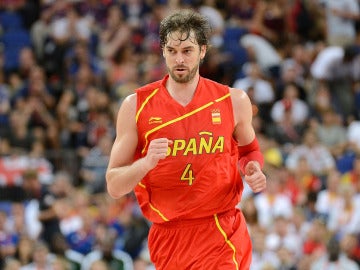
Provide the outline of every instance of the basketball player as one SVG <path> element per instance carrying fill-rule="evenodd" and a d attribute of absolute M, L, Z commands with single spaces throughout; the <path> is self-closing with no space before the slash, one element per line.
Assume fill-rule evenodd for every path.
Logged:
<path fill-rule="evenodd" d="M 118 198 L 134 190 L 144 216 L 152 222 L 148 238 L 151 259 L 157 270 L 179 270 L 183 269 L 210 270 L 249 269 L 251 261 L 251 243 L 243 215 L 235 206 L 240 202 L 243 186 L 239 167 L 247 182 L 254 192 L 261 192 L 266 186 L 266 178 L 261 169 L 263 160 L 252 124 L 252 109 L 250 100 L 244 91 L 226 86 L 200 76 L 199 66 L 206 54 L 211 31 L 207 20 L 199 14 L 191 11 L 180 11 L 165 18 L 160 25 L 160 42 L 168 73 L 162 80 L 151 83 L 142 87 L 123 101 L 117 117 L 117 135 L 114 142 L 106 175 L 108 193 L 114 198 Z"/>

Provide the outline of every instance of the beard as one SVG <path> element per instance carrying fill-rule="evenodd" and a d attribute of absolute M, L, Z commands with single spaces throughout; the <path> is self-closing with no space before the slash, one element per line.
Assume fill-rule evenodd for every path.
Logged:
<path fill-rule="evenodd" d="M 183 68 L 178 66 L 172 69 L 171 70 L 168 66 L 167 69 L 168 71 L 170 76 L 175 82 L 180 83 L 187 83 L 191 81 L 195 76 L 197 73 L 198 68 L 199 70 L 199 65 L 197 65 L 192 69 L 190 70 L 186 73 L 179 75 L 177 75 L 175 71 L 176 71 L 177 68 Z"/>

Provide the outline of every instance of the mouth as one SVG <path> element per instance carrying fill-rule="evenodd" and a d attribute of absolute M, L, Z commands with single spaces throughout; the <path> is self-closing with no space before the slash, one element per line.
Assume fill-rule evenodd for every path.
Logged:
<path fill-rule="evenodd" d="M 185 67 L 176 67 L 173 69 L 177 72 L 180 72 L 181 73 L 186 71 L 188 69 Z"/>

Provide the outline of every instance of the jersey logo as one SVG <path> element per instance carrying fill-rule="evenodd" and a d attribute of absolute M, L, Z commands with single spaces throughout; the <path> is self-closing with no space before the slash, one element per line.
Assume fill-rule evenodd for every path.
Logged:
<path fill-rule="evenodd" d="M 162 118 L 160 117 L 150 117 L 149 120 L 149 124 L 161 124 L 162 122 Z"/>
<path fill-rule="evenodd" d="M 195 155 L 210 154 L 223 153 L 225 145 L 225 137 L 221 136 L 215 138 L 211 132 L 199 132 L 200 137 L 196 138 L 195 137 L 186 139 L 173 139 L 173 144 L 168 146 L 167 156 L 184 156 Z"/>
<path fill-rule="evenodd" d="M 221 116 L 220 111 L 219 109 L 215 109 L 211 111 L 212 123 L 215 124 L 221 124 Z"/>

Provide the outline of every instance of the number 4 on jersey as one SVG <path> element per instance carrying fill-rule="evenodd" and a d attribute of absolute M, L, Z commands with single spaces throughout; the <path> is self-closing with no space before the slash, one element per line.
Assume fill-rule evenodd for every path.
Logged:
<path fill-rule="evenodd" d="M 191 185 L 192 185 L 195 178 L 193 174 L 193 170 L 191 168 L 191 164 L 187 164 L 181 176 L 181 181 L 188 181 L 188 184 Z"/>

